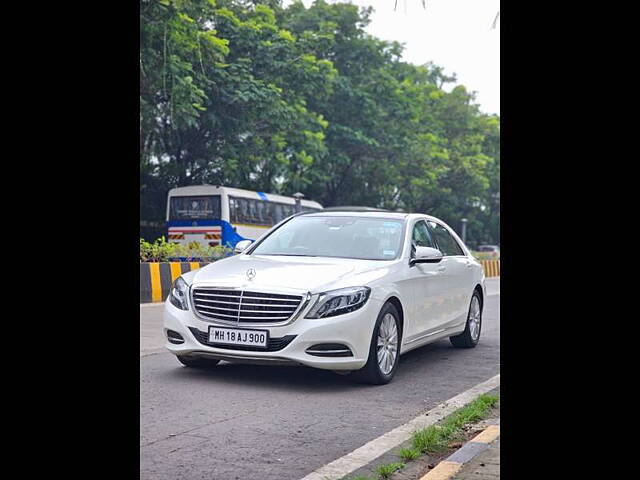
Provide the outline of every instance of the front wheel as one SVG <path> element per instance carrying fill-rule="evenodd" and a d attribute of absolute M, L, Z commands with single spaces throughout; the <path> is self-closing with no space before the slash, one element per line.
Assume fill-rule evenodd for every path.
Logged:
<path fill-rule="evenodd" d="M 208 358 L 196 357 L 191 356 L 177 355 L 178 361 L 187 367 L 196 368 L 207 368 L 216 366 L 220 361 L 220 360 Z"/>
<path fill-rule="evenodd" d="M 458 335 L 450 337 L 450 340 L 453 346 L 460 348 L 473 348 L 478 344 L 482 323 L 482 303 L 478 291 L 474 291 L 470 304 L 466 326 L 464 331 Z"/>
<path fill-rule="evenodd" d="M 392 379 L 396 371 L 399 360 L 401 333 L 401 327 L 399 319 L 399 314 L 396 308 L 393 304 L 388 303 L 382 309 L 377 319 L 373 332 L 368 360 L 364 367 L 352 374 L 353 378 L 359 382 L 379 385 L 389 383 Z"/>

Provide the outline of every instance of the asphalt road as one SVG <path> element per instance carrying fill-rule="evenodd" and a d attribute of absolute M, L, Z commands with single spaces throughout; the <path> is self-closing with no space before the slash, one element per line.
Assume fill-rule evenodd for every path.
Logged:
<path fill-rule="evenodd" d="M 454 349 L 446 339 L 415 350 L 401 357 L 399 369 L 391 384 L 378 387 L 354 384 L 347 377 L 305 367 L 286 367 L 235 365 L 223 362 L 209 371 L 194 370 L 182 367 L 173 356 L 158 349 L 157 328 L 161 328 L 161 310 L 158 306 L 141 308 L 140 409 L 140 479 L 183 479 L 232 480 L 250 478 L 265 480 L 295 480 L 413 418 L 422 412 L 499 373 L 500 338 L 500 293 L 487 297 L 480 344 L 474 349 Z"/>

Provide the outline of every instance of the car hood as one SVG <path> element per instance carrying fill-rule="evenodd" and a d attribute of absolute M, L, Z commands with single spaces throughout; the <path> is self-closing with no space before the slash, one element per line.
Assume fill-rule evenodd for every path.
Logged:
<path fill-rule="evenodd" d="M 320 257 L 282 256 L 238 255 L 212 263 L 194 272 L 189 276 L 184 276 L 189 283 L 196 284 L 247 289 L 254 288 L 258 290 L 281 289 L 314 293 L 347 286 L 365 285 L 369 282 L 384 275 L 392 262 Z M 250 281 L 247 271 L 254 269 L 255 275 Z"/>

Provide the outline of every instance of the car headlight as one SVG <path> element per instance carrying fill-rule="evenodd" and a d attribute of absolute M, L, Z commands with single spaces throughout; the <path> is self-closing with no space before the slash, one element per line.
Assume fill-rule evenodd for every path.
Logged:
<path fill-rule="evenodd" d="M 321 293 L 316 303 L 305 317 L 308 318 L 325 318 L 351 312 L 360 308 L 365 304 L 369 297 L 371 289 L 365 286 L 363 287 L 350 287 Z"/>
<path fill-rule="evenodd" d="M 176 307 L 182 310 L 188 310 L 187 295 L 188 289 L 188 285 L 182 277 L 178 277 L 175 281 L 171 288 L 170 292 L 169 297 L 170 302 Z"/>

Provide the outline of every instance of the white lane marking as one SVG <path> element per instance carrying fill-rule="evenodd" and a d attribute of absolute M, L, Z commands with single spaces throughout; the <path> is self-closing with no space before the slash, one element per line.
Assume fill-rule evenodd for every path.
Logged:
<path fill-rule="evenodd" d="M 310 473 L 301 480 L 337 480 L 349 474 L 373 461 L 390 450 L 409 440 L 415 431 L 432 425 L 472 401 L 480 395 L 500 386 L 500 374 L 499 374 L 455 396 L 425 413 L 369 442 L 346 455 Z"/>

